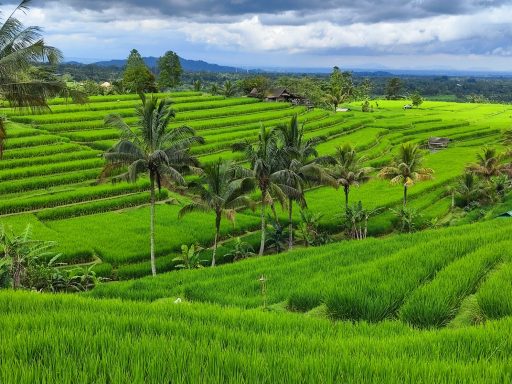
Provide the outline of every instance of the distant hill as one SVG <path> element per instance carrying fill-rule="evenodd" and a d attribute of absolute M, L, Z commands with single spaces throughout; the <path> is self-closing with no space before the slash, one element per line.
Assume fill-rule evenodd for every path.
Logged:
<path fill-rule="evenodd" d="M 208 63 L 204 61 L 200 60 L 191 60 L 185 59 L 180 57 L 180 61 L 182 66 L 185 71 L 192 72 L 215 72 L 219 73 L 240 72 L 245 72 L 244 69 L 239 68 Z M 92 64 L 103 67 L 112 67 L 123 68 L 126 64 L 126 60 L 110 60 L 108 61 L 101 61 L 93 63 Z M 147 66 L 151 68 L 156 68 L 158 59 L 157 57 L 144 57 L 143 59 Z"/>

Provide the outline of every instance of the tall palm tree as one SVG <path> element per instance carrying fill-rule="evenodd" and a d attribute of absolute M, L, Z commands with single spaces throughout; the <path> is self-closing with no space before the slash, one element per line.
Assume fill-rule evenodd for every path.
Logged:
<path fill-rule="evenodd" d="M 120 129 L 121 137 L 119 142 L 104 154 L 107 164 L 104 168 L 100 177 L 104 178 L 111 175 L 114 170 L 127 168 L 125 172 L 117 176 L 112 180 L 126 180 L 134 183 L 142 173 L 148 175 L 150 180 L 150 250 L 152 275 L 156 276 L 154 230 L 155 216 L 155 183 L 160 191 L 162 182 L 167 180 L 183 186 L 186 183 L 181 173 L 192 170 L 197 170 L 198 162 L 189 152 L 191 145 L 204 142 L 202 137 L 195 136 L 194 129 L 187 127 L 183 127 L 167 130 L 168 123 L 175 117 L 175 113 L 172 109 L 170 100 L 159 100 L 153 97 L 147 99 L 143 96 L 142 103 L 136 108 L 137 122 L 137 127 L 133 129 L 125 123 L 119 115 L 113 114 L 106 117 L 105 124 Z"/>
<path fill-rule="evenodd" d="M 331 174 L 337 181 L 337 186 L 342 186 L 345 197 L 345 210 L 347 211 L 349 207 L 349 194 L 351 186 L 358 186 L 370 180 L 370 173 L 374 170 L 370 167 L 365 167 L 361 164 L 367 159 L 363 156 L 358 156 L 357 151 L 350 144 L 346 144 L 337 148 L 335 156 L 333 158 L 334 165 L 331 170 Z"/>
<path fill-rule="evenodd" d="M 61 52 L 56 48 L 46 45 L 41 36 L 41 29 L 36 26 L 25 27 L 16 16 L 17 13 L 28 11 L 31 0 L 23 0 L 3 22 L 0 26 L 0 98 L 7 100 L 13 108 L 30 108 L 34 110 L 41 108 L 47 108 L 47 98 L 55 96 L 66 89 L 65 83 L 42 73 L 36 66 L 42 63 L 57 64 L 62 58 Z M 6 137 L 6 130 L 5 123 L 2 119 L 0 123 L 0 157 L 3 150 Z"/>
<path fill-rule="evenodd" d="M 498 151 L 494 148 L 484 147 L 481 153 L 478 153 L 476 157 L 477 161 L 467 166 L 467 170 L 479 176 L 488 181 L 493 177 L 501 175 L 507 173 L 508 169 L 510 168 L 510 164 L 503 163 L 505 156 L 496 152 Z"/>
<path fill-rule="evenodd" d="M 220 234 L 220 228 L 221 220 L 223 215 L 229 220 L 234 222 L 236 209 L 246 207 L 253 207 L 253 201 L 246 195 L 254 189 L 254 184 L 252 179 L 245 178 L 233 179 L 235 170 L 230 162 L 219 160 L 204 167 L 201 179 L 190 183 L 189 188 L 198 196 L 193 202 L 183 207 L 179 212 L 180 218 L 189 213 L 198 211 L 215 213 L 215 236 L 211 267 L 215 266 L 216 258 L 217 245 Z"/>
<path fill-rule="evenodd" d="M 271 130 L 266 130 L 262 124 L 256 145 L 246 141 L 242 143 L 238 143 L 233 146 L 233 151 L 243 151 L 247 160 L 250 164 L 251 169 L 238 168 L 236 173 L 237 177 L 253 178 L 261 193 L 261 240 L 260 244 L 259 255 L 262 256 L 265 248 L 265 234 L 266 226 L 265 213 L 267 205 L 273 206 L 276 199 L 282 206 L 286 206 L 287 197 L 300 198 L 300 191 L 291 185 L 286 183 L 280 172 L 286 168 L 286 164 L 281 156 L 275 131 Z"/>
<path fill-rule="evenodd" d="M 287 185 L 294 187 L 294 197 L 297 191 L 300 194 L 297 199 L 292 196 L 288 196 L 288 207 L 289 237 L 288 243 L 289 250 L 293 248 L 293 202 L 294 200 L 303 208 L 307 207 L 304 192 L 304 185 L 310 183 L 326 183 L 333 184 L 334 180 L 330 177 L 322 166 L 315 162 L 318 153 L 315 147 L 321 142 L 324 141 L 324 137 L 317 137 L 306 140 L 304 137 L 304 125 L 299 127 L 297 115 L 294 115 L 291 119 L 289 124 L 281 124 L 273 129 L 280 140 L 282 146 L 280 152 L 286 168 L 276 173 L 276 177 L 282 180 Z"/>
<path fill-rule="evenodd" d="M 412 143 L 405 143 L 400 146 L 398 154 L 395 158 L 392 165 L 385 167 L 380 171 L 379 176 L 385 179 L 390 179 L 392 184 L 403 184 L 403 206 L 406 206 L 407 202 L 407 195 L 408 187 L 418 181 L 429 180 L 433 178 L 434 171 L 429 168 L 422 168 L 423 155 L 418 146 Z"/>

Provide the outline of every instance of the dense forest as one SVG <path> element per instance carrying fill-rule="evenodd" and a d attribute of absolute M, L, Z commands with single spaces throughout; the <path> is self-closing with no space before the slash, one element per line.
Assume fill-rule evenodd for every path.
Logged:
<path fill-rule="evenodd" d="M 434 100 L 466 102 L 489 102 L 507 103 L 512 102 L 512 94 L 508 91 L 512 85 L 512 77 L 488 77 L 397 75 L 386 72 L 351 72 L 355 83 L 361 83 L 366 79 L 371 81 L 371 96 L 375 98 L 386 96 L 386 87 L 392 78 L 400 78 L 400 97 L 407 98 L 416 91 L 425 97 Z M 221 87 L 226 80 L 236 83 L 240 94 L 247 92 L 246 85 L 254 82 L 256 78 L 266 79 L 268 87 L 274 87 L 285 86 L 296 92 L 300 92 L 306 89 L 311 92 L 311 84 L 316 85 L 320 90 L 325 89 L 330 74 L 290 74 L 263 72 L 258 74 L 250 73 L 231 73 L 195 72 L 183 71 L 181 78 L 181 85 L 175 88 L 186 90 L 194 88 L 194 83 L 198 82 L 203 90 L 209 91 L 212 87 Z M 67 81 L 76 82 L 92 81 L 99 84 L 106 81 L 114 84 L 122 82 L 124 69 L 117 66 L 106 66 L 91 64 L 86 65 L 77 63 L 63 63 L 58 66 L 58 71 Z M 158 67 L 149 69 L 158 76 Z"/>

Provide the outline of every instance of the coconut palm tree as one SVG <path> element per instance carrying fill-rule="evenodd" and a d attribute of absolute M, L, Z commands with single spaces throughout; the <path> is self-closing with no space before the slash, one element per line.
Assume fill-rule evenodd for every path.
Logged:
<path fill-rule="evenodd" d="M 324 99 L 325 103 L 332 108 L 336 112 L 338 106 L 344 103 L 349 101 L 354 96 L 355 88 L 349 84 L 343 86 L 333 87 L 329 93 L 325 94 Z"/>
<path fill-rule="evenodd" d="M 287 203 L 287 198 L 300 199 L 301 192 L 292 185 L 287 184 L 285 179 L 280 172 L 287 167 L 286 163 L 280 153 L 277 136 L 274 130 L 266 130 L 262 124 L 257 143 L 253 144 L 247 141 L 235 144 L 232 149 L 235 151 L 242 151 L 250 165 L 250 169 L 239 167 L 236 172 L 236 177 L 253 178 L 254 181 L 261 193 L 261 240 L 260 244 L 259 255 L 262 256 L 265 248 L 265 234 L 266 226 L 265 213 L 267 205 L 274 206 L 276 199 L 284 208 Z"/>
<path fill-rule="evenodd" d="M 473 202 L 478 201 L 482 199 L 487 197 L 489 192 L 484 183 L 481 182 L 474 174 L 470 172 L 466 172 L 463 176 L 460 177 L 456 184 L 453 188 L 453 196 L 458 202 L 463 207 L 469 206 Z"/>
<path fill-rule="evenodd" d="M 407 202 L 407 195 L 408 187 L 418 181 L 429 180 L 433 178 L 434 171 L 429 168 L 422 168 L 423 155 L 418 146 L 412 143 L 405 143 L 400 146 L 398 154 L 395 158 L 392 165 L 383 168 L 379 173 L 379 177 L 390 180 L 392 184 L 403 184 L 403 205 L 406 206 Z"/>
<path fill-rule="evenodd" d="M 246 195 L 254 189 L 253 179 L 247 178 L 232 179 L 235 172 L 232 163 L 220 159 L 212 164 L 206 165 L 203 169 L 203 173 L 200 180 L 190 183 L 189 189 L 197 195 L 196 199 L 182 208 L 179 212 L 180 218 L 189 213 L 198 211 L 215 213 L 215 238 L 211 265 L 215 267 L 217 246 L 220 233 L 220 227 L 222 216 L 234 223 L 236 209 L 247 207 L 253 207 L 253 201 Z"/>
<path fill-rule="evenodd" d="M 163 181 L 171 181 L 179 185 L 184 185 L 185 181 L 182 175 L 183 172 L 197 170 L 198 162 L 189 152 L 191 145 L 204 142 L 203 138 L 196 136 L 194 130 L 188 127 L 183 127 L 167 130 L 168 123 L 175 117 L 175 113 L 172 109 L 170 100 L 159 100 L 154 97 L 147 99 L 142 96 L 142 104 L 136 108 L 137 122 L 137 127 L 134 129 L 127 125 L 119 115 L 113 114 L 106 117 L 105 124 L 119 129 L 121 133 L 121 140 L 103 155 L 108 162 L 102 172 L 100 179 L 110 176 L 114 170 L 123 169 L 127 166 L 126 172 L 114 177 L 113 180 L 126 180 L 134 183 L 142 173 L 149 176 L 150 184 L 150 250 L 152 275 L 156 276 L 154 231 L 155 213 L 155 185 L 160 191 Z"/>
<path fill-rule="evenodd" d="M 342 186 L 345 197 L 345 210 L 348 210 L 349 206 L 349 194 L 351 186 L 358 186 L 370 180 L 370 173 L 374 170 L 370 167 L 365 167 L 361 164 L 367 159 L 363 156 L 359 156 L 354 148 L 350 144 L 346 144 L 341 147 L 337 147 L 336 154 L 333 158 L 333 163 L 334 165 L 330 171 L 331 175 L 337 180 L 337 186 Z"/>
<path fill-rule="evenodd" d="M 226 80 L 223 85 L 221 89 L 221 93 L 226 97 L 232 97 L 236 94 L 237 90 L 237 88 L 235 84 L 229 80 Z"/>
<path fill-rule="evenodd" d="M 6 17 L 0 27 L 0 98 L 7 100 L 13 108 L 29 108 L 33 109 L 48 108 L 47 98 L 52 97 L 67 89 L 65 83 L 43 73 L 36 65 L 43 63 L 56 64 L 63 58 L 61 52 L 57 49 L 46 44 L 41 36 L 41 29 L 36 26 L 25 27 L 16 16 L 20 12 L 27 12 L 31 0 L 22 0 L 10 15 Z M 0 123 L 0 157 L 3 150 L 6 137 L 5 123 L 3 119 Z"/>
<path fill-rule="evenodd" d="M 297 190 L 300 195 L 297 199 L 292 196 L 288 196 L 288 206 L 289 234 L 288 244 L 289 250 L 293 248 L 293 203 L 294 199 L 302 208 L 307 208 L 304 192 L 304 188 L 305 184 L 317 183 L 328 184 L 334 184 L 335 182 L 320 164 L 316 163 L 315 160 L 319 155 L 315 147 L 321 142 L 325 140 L 322 136 L 304 140 L 304 125 L 299 127 L 297 115 L 294 115 L 291 119 L 289 124 L 282 124 L 277 126 L 274 130 L 281 143 L 280 154 L 286 166 L 284 169 L 276 173 L 276 177 L 280 179 L 286 184 L 294 187 L 294 195 Z"/>
<path fill-rule="evenodd" d="M 477 161 L 467 166 L 467 170 L 479 176 L 488 181 L 493 177 L 502 175 L 509 172 L 510 165 L 503 162 L 505 156 L 496 152 L 498 151 L 494 148 L 484 147 L 481 153 L 478 153 L 476 157 Z"/>

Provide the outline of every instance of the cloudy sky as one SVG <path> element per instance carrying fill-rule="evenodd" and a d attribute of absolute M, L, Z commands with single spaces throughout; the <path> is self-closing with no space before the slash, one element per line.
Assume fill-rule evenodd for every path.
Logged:
<path fill-rule="evenodd" d="M 145 56 L 159 56 L 167 50 L 174 50 L 183 58 L 200 59 L 220 64 L 256 67 L 331 67 L 335 65 L 346 68 L 438 69 L 438 68 L 512 70 L 512 0 L 389 0 L 385 1 L 365 0 L 308 0 L 127 0 L 33 0 L 30 11 L 19 17 L 28 25 L 43 26 L 46 42 L 61 49 L 66 58 L 108 59 L 126 57 L 132 47 Z M 3 0 L 1 9 L 3 17 L 13 8 L 12 0 Z"/>

